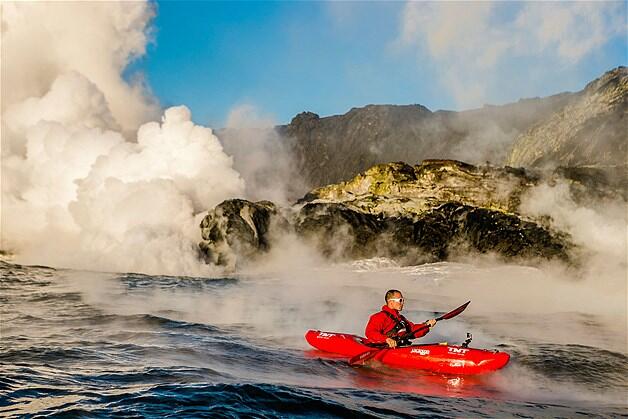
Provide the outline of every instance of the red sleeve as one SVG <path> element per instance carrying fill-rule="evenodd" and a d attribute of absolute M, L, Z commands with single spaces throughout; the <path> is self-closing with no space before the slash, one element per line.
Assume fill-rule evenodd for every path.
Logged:
<path fill-rule="evenodd" d="M 400 316 L 409 326 L 411 331 L 414 331 L 419 325 L 416 324 L 407 319 L 405 316 L 401 315 Z"/>
<path fill-rule="evenodd" d="M 426 324 L 427 323 L 420 323 L 418 324 L 411 324 L 411 328 L 414 338 L 419 338 L 426 335 L 430 330 L 429 326 L 428 328 Z"/>
<path fill-rule="evenodd" d="M 386 315 L 380 312 L 380 313 L 373 314 L 370 318 L 365 330 L 366 338 L 373 342 L 383 342 L 386 340 L 387 336 L 381 332 L 386 329 L 384 329 L 386 320 L 387 319 Z"/>

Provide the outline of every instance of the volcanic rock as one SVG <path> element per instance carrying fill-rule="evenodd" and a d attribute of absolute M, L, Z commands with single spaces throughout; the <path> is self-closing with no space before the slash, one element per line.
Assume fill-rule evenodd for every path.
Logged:
<path fill-rule="evenodd" d="M 313 112 L 303 112 L 295 116 L 289 124 L 275 127 L 273 132 L 285 153 L 284 165 L 294 168 L 293 173 L 299 175 L 299 182 L 290 182 L 290 199 L 295 199 L 313 188 L 340 182 L 377 164 L 394 161 L 419 162 L 426 159 L 455 159 L 479 165 L 489 162 L 497 166 L 527 167 L 604 166 L 625 165 L 628 159 L 626 131 L 627 71 L 625 67 L 618 67 L 590 83 L 581 91 L 574 93 L 566 92 L 547 97 L 522 99 L 514 103 L 496 106 L 486 105 L 482 108 L 458 112 L 438 110 L 434 112 L 421 105 L 370 105 L 352 109 L 345 114 L 321 117 Z M 246 161 L 246 148 L 229 147 L 229 137 L 238 137 L 237 129 L 231 128 L 217 132 L 236 161 Z M 256 179 L 246 179 L 249 184 Z M 261 132 L 260 137 L 270 134 Z"/>
<path fill-rule="evenodd" d="M 348 181 L 313 190 L 291 208 L 281 212 L 270 202 L 251 203 L 243 200 L 225 201 L 209 213 L 201 225 L 204 242 L 199 245 L 210 262 L 231 266 L 250 259 L 269 248 L 280 234 L 291 232 L 315 246 L 330 259 L 338 261 L 383 256 L 397 260 L 405 265 L 453 259 L 467 253 L 492 253 L 506 259 L 530 260 L 538 258 L 568 260 L 573 246 L 567 233 L 552 230 L 544 217 L 533 217 L 520 213 L 521 195 L 540 182 L 540 175 L 520 169 L 473 166 L 459 161 L 443 160 L 428 160 L 414 167 L 401 162 L 377 165 Z"/>
<path fill-rule="evenodd" d="M 200 224 L 202 240 L 199 245 L 208 263 L 235 268 L 236 258 L 251 259 L 261 252 L 270 249 L 270 229 L 272 223 L 279 230 L 283 227 L 286 221 L 278 212 L 276 205 L 269 201 L 251 202 L 240 199 L 232 199 L 223 202 L 208 212 Z"/>

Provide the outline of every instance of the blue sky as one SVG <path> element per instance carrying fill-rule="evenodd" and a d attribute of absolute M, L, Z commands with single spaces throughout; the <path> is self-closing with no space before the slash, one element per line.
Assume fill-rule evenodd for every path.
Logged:
<path fill-rule="evenodd" d="M 419 103 L 433 110 L 446 109 L 458 110 L 515 101 L 523 97 L 543 96 L 568 90 L 578 90 L 605 71 L 626 63 L 626 3 L 573 3 L 545 5 L 537 3 L 451 3 L 444 5 L 432 3 L 374 2 L 249 2 L 159 1 L 153 25 L 154 39 L 143 58 L 134 64 L 130 70 L 143 72 L 151 89 L 164 107 L 183 104 L 191 108 L 195 122 L 218 128 L 224 126 L 230 112 L 242 105 L 253 105 L 258 113 L 278 123 L 286 123 L 299 112 L 311 111 L 323 116 L 345 113 L 351 108 L 373 103 L 404 104 Z"/>

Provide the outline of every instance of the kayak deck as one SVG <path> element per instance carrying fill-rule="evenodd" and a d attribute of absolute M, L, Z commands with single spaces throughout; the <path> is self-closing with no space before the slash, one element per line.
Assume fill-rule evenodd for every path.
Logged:
<path fill-rule="evenodd" d="M 449 374 L 479 374 L 494 371 L 503 367 L 508 363 L 510 356 L 504 352 L 463 347 L 454 345 L 438 344 L 422 344 L 382 350 L 373 359 L 386 365 L 396 367 L 420 369 Z M 305 338 L 311 346 L 322 351 L 345 356 L 349 358 L 374 348 L 366 345 L 366 339 L 356 335 L 315 330 L 310 330 L 306 333 Z"/>

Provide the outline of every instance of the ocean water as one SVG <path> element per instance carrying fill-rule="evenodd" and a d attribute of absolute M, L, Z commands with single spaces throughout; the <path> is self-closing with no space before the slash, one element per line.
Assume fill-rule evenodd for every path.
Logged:
<path fill-rule="evenodd" d="M 1 337 L 0 354 L 0 417 L 400 417 L 627 417 L 628 369 L 626 347 L 625 297 L 587 284 L 551 279 L 531 267 L 474 267 L 470 265 L 446 263 L 407 268 L 377 260 L 337 266 L 272 273 L 247 272 L 234 277 L 202 278 L 87 272 L 0 262 Z M 419 322 L 471 299 L 473 303 L 459 317 L 440 323 L 421 342 L 461 342 L 469 331 L 475 336 L 471 346 L 509 351 L 513 359 L 504 369 L 489 375 L 460 377 L 376 367 L 349 368 L 345 359 L 322 355 L 310 349 L 302 336 L 309 328 L 361 334 L 369 314 L 379 310 L 386 288 L 402 288 L 407 299 L 405 315 Z"/>

